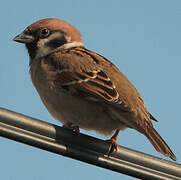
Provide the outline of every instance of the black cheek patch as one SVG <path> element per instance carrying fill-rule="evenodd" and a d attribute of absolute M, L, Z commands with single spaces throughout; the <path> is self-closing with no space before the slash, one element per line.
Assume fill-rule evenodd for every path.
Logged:
<path fill-rule="evenodd" d="M 49 47 L 51 48 L 49 49 L 55 49 L 65 44 L 67 41 L 64 36 L 59 36 L 61 37 L 57 37 L 48 41 L 45 45 Z"/>

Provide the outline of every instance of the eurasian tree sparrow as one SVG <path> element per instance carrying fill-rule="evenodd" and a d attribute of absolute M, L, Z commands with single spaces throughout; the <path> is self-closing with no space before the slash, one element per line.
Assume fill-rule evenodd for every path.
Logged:
<path fill-rule="evenodd" d="M 19 35 L 14 38 L 15 41 L 25 44 L 30 57 L 30 72 L 32 81 L 40 96 L 44 104 L 52 116 L 69 128 L 79 130 L 79 128 L 87 130 L 92 130 L 104 135 L 113 135 L 111 139 L 112 144 L 117 148 L 117 138 L 119 131 L 128 128 L 132 128 L 145 135 L 150 141 L 157 151 L 170 158 L 176 160 L 175 156 L 169 147 L 154 128 L 151 120 L 156 120 L 147 110 L 141 96 L 134 86 L 130 82 L 119 70 L 116 66 L 112 64 L 109 60 L 102 56 L 85 48 L 82 42 L 80 32 L 72 25 L 62 20 L 53 18 L 48 18 L 37 21 L 29 26 Z"/>

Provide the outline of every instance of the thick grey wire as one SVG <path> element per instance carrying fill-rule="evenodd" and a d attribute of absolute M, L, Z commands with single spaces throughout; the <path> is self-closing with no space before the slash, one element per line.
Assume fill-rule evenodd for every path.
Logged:
<path fill-rule="evenodd" d="M 105 141 L 89 136 L 82 134 L 78 135 L 74 132 L 68 129 L 57 126 L 46 122 L 23 115 L 0 107 L 0 136 L 1 136 L 20 142 L 51 152 L 78 160 L 101 167 L 117 172 L 125 174 L 134 177 L 142 179 L 168 180 L 175 179 L 181 180 L 181 165 L 176 163 L 158 158 L 139 152 L 120 146 L 119 147 L 117 152 L 114 152 L 109 155 L 107 154 L 110 152 L 111 146 L 110 142 Z"/>

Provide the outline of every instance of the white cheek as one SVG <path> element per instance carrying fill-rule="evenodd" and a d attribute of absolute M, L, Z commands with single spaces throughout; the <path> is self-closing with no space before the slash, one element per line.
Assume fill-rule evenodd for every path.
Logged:
<path fill-rule="evenodd" d="M 38 41 L 37 46 L 38 52 L 37 50 L 36 57 L 34 58 L 38 59 L 38 58 L 46 56 L 48 53 L 49 55 L 50 49 L 47 45 L 46 47 L 46 43 L 50 40 L 46 39 L 42 39 Z"/>
<path fill-rule="evenodd" d="M 37 43 L 37 50 L 36 54 L 35 59 L 38 59 L 44 57 L 53 52 L 59 51 L 59 50 L 63 49 L 67 49 L 75 47 L 84 47 L 83 43 L 81 42 L 71 42 L 71 37 L 65 36 L 67 43 L 61 46 L 54 49 L 50 49 L 52 48 L 48 46 L 48 42 L 57 38 L 60 38 L 64 36 L 64 35 L 59 32 L 57 32 L 52 34 L 48 37 L 43 39 L 40 39 Z"/>
<path fill-rule="evenodd" d="M 40 48 L 45 46 L 45 45 L 49 40 L 46 38 L 39 40 L 37 44 L 37 47 Z"/>
<path fill-rule="evenodd" d="M 52 49 L 47 45 L 49 41 L 50 41 L 59 37 L 64 36 L 59 32 L 57 32 L 52 34 L 48 37 L 43 39 L 40 39 L 37 43 L 37 50 L 38 48 L 35 59 L 37 59 L 45 56 L 51 53 L 52 51 Z"/>

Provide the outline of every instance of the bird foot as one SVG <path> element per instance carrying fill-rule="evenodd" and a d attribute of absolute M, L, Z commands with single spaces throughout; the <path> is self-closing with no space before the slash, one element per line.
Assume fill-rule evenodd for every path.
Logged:
<path fill-rule="evenodd" d="M 108 140 L 107 141 L 111 143 L 111 147 L 108 153 L 108 156 L 112 155 L 110 154 L 117 151 L 118 150 L 118 146 L 119 146 L 117 143 L 116 139 L 112 138 Z"/>
<path fill-rule="evenodd" d="M 115 151 L 115 153 L 118 149 L 118 145 L 119 146 L 117 143 L 117 138 L 120 131 L 120 129 L 117 129 L 113 135 L 110 140 L 106 140 L 111 143 L 112 146 L 111 147 L 110 151 L 108 152 L 108 156 Z"/>

